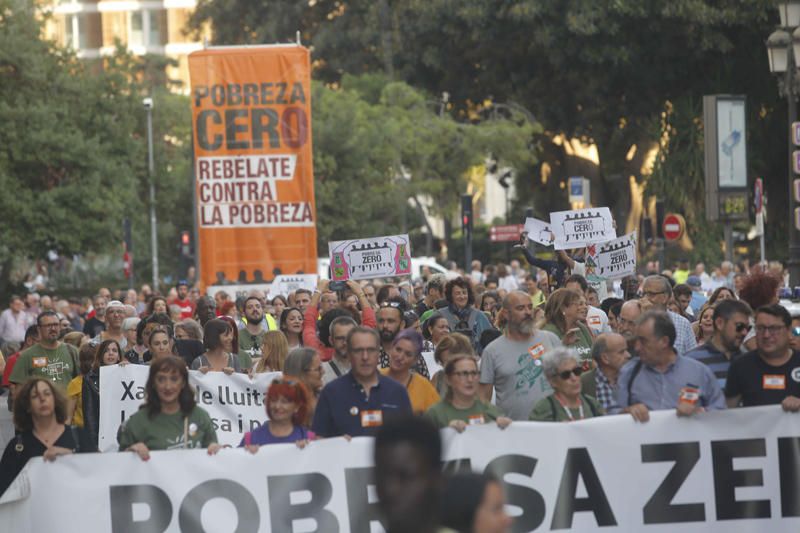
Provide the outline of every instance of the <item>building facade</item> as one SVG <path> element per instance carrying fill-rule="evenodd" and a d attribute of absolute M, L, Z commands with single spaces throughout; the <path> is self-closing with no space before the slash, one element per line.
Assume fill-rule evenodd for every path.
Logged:
<path fill-rule="evenodd" d="M 189 88 L 188 54 L 203 47 L 203 42 L 186 33 L 187 22 L 197 4 L 197 0 L 57 0 L 43 3 L 43 11 L 48 15 L 45 20 L 45 37 L 72 48 L 80 58 L 93 59 L 113 54 L 117 41 L 135 55 L 153 54 L 165 56 L 177 60 L 177 67 L 170 67 L 166 73 L 169 78 L 183 81 L 183 91 Z M 211 36 L 207 29 L 203 33 L 203 37 Z"/>

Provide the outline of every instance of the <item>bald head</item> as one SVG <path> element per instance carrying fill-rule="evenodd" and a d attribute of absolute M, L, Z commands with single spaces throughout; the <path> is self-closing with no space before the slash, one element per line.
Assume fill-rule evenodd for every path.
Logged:
<path fill-rule="evenodd" d="M 507 294 L 502 303 L 502 307 L 508 311 L 509 311 L 521 303 L 530 301 L 530 295 L 522 291 L 518 290 L 513 290 Z"/>
<path fill-rule="evenodd" d="M 632 339 L 635 335 L 635 325 L 642 313 L 642 306 L 638 300 L 629 300 L 622 305 L 617 322 L 618 326 L 618 333 L 625 337 L 627 339 Z"/>
<path fill-rule="evenodd" d="M 592 347 L 592 356 L 598 366 L 607 374 L 611 371 L 617 373 L 630 358 L 625 337 L 616 333 L 605 333 L 600 335 L 596 338 Z"/>

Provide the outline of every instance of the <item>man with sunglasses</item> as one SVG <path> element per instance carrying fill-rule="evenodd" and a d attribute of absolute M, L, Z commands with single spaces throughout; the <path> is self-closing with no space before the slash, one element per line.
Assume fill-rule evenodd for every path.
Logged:
<path fill-rule="evenodd" d="M 750 321 L 753 312 L 745 302 L 736 300 L 723 300 L 718 302 L 714 308 L 712 317 L 714 328 L 714 333 L 706 343 L 684 354 L 705 364 L 713 371 L 719 383 L 720 388 L 724 389 L 731 361 L 743 354 L 740 349 L 747 334 L 751 330 Z"/>
<path fill-rule="evenodd" d="M 725 393 L 729 407 L 768 405 L 781 404 L 784 410 L 794 412 L 800 411 L 800 352 L 794 351 L 790 345 L 790 328 L 792 321 L 790 313 L 779 303 L 760 307 L 756 312 L 755 324 L 756 342 L 757 349 L 734 360 L 730 367 L 726 384 Z"/>
<path fill-rule="evenodd" d="M 630 361 L 622 368 L 617 387 L 617 402 L 622 411 L 630 414 L 636 421 L 643 422 L 649 421 L 649 411 L 676 409 L 678 416 L 688 416 L 705 410 L 725 408 L 725 400 L 716 378 L 709 367 L 689 357 L 679 356 L 674 348 L 676 332 L 670 316 L 663 312 L 647 311 L 639 320 L 636 327 L 636 346 L 639 359 Z"/>
<path fill-rule="evenodd" d="M 58 315 L 53 311 L 43 311 L 37 318 L 37 324 L 39 332 L 39 342 L 20 353 L 19 357 L 9 378 L 9 382 L 20 385 L 33 377 L 42 377 L 59 385 L 65 390 L 69 382 L 79 374 L 78 350 L 73 346 L 59 341 L 60 323 Z"/>

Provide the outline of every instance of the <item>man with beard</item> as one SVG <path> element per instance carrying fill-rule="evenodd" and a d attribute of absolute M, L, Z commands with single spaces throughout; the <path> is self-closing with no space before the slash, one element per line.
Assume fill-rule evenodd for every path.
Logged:
<path fill-rule="evenodd" d="M 481 356 L 480 395 L 482 400 L 488 404 L 491 400 L 494 388 L 497 394 L 497 406 L 508 416 L 514 420 L 527 420 L 531 410 L 538 401 L 551 393 L 552 389 L 543 373 L 541 357 L 549 350 L 562 345 L 557 336 L 549 332 L 536 330 L 533 317 L 533 306 L 529 295 L 521 291 L 513 291 L 504 298 L 501 312 L 508 324 L 504 334 L 489 344 Z"/>
<path fill-rule="evenodd" d="M 733 360 L 742 354 L 740 348 L 750 328 L 751 308 L 745 303 L 738 300 L 722 300 L 715 306 L 713 314 L 714 333 L 706 343 L 684 354 L 709 366 L 714 373 L 722 389 L 724 389 L 730 365 Z"/>
<path fill-rule="evenodd" d="M 83 333 L 93 338 L 100 334 L 105 328 L 105 313 L 108 300 L 106 297 L 101 294 L 97 294 L 93 298 L 92 302 L 94 315 L 88 318 L 85 323 L 83 329 Z"/>
<path fill-rule="evenodd" d="M 263 335 L 268 329 L 264 316 L 264 312 L 261 299 L 257 296 L 250 296 L 245 299 L 244 305 L 245 319 L 246 317 L 245 327 L 239 330 L 238 341 L 238 351 L 240 362 L 243 368 L 251 368 L 253 360 L 257 361 L 262 355 L 262 345 Z"/>
<path fill-rule="evenodd" d="M 41 313 L 37 319 L 39 338 L 38 342 L 20 353 L 9 378 L 9 382 L 19 386 L 32 377 L 40 377 L 57 384 L 65 391 L 68 383 L 80 373 L 78 350 L 73 346 L 59 341 L 60 322 L 56 313 L 52 311 L 46 311 Z"/>
<path fill-rule="evenodd" d="M 179 280 L 176 286 L 177 298 L 170 303 L 176 305 L 180 308 L 180 319 L 190 318 L 193 316 L 195 305 L 189 298 L 189 286 L 187 280 Z"/>
<path fill-rule="evenodd" d="M 404 314 L 408 310 L 406 302 L 400 297 L 392 297 L 380 304 L 377 314 L 377 324 L 381 342 L 380 354 L 379 358 L 380 364 L 380 368 L 389 368 L 389 358 L 388 354 L 393 341 L 396 336 L 402 328 L 404 323 Z M 429 371 L 423 357 L 418 357 L 416 363 L 412 366 L 412 370 L 426 378 L 430 379 Z"/>
<path fill-rule="evenodd" d="M 770 405 L 780 404 L 785 412 L 800 412 L 800 353 L 791 348 L 790 337 L 791 315 L 780 303 L 759 307 L 755 314 L 756 349 L 734 360 L 730 366 L 726 383 L 725 394 L 728 407 Z"/>
<path fill-rule="evenodd" d="M 348 333 L 358 325 L 353 318 L 346 316 L 341 316 L 334 319 L 330 324 L 330 339 L 333 349 L 333 357 L 328 361 L 322 363 L 323 375 L 322 379 L 324 384 L 328 383 L 350 371 L 351 365 L 348 357 L 346 341 Z"/>
<path fill-rule="evenodd" d="M 618 333 L 624 337 L 627 343 L 629 352 L 635 357 L 635 344 L 636 336 L 635 332 L 636 324 L 643 311 L 641 304 L 638 300 L 628 300 L 621 307 L 619 316 L 617 320 Z"/>

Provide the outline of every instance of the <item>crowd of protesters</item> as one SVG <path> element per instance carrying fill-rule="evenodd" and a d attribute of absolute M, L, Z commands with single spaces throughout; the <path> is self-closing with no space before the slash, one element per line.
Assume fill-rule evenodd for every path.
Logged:
<path fill-rule="evenodd" d="M 239 296 L 220 291 L 206 296 L 183 281 L 163 296 L 144 286 L 138 291 L 100 290 L 89 299 L 68 299 L 32 294 L 12 298 L 0 317 L 3 383 L 18 435 L 6 447 L 0 466 L 0 492 L 4 491 L 31 456 L 49 459 L 74 451 L 97 451 L 101 366 L 118 364 L 150 365 L 143 406 L 118 430 L 119 451 L 132 451 L 146 461 L 151 450 L 203 447 L 212 455 L 220 448 L 209 415 L 195 402 L 187 371 L 233 373 L 283 372 L 264 393 L 268 422 L 243 437 L 241 445 L 254 453 L 262 445 L 292 441 L 302 448 L 315 439 L 372 435 L 391 418 L 417 415 L 436 427 L 467 431 L 471 425 L 492 423 L 504 429 L 515 421 L 570 422 L 622 413 L 644 424 L 653 410 L 672 410 L 681 417 L 709 410 L 776 404 L 793 413 L 800 409 L 800 323 L 779 300 L 786 283 L 782 267 L 722 264 L 709 274 L 701 263 L 691 270 L 684 260 L 666 271 L 649 262 L 640 274 L 612 282 L 598 280 L 583 262 L 583 250 L 560 252 L 553 261 L 541 260 L 520 245 L 527 262 L 484 267 L 476 261 L 468 268 L 408 281 L 387 280 L 351 281 L 335 292 L 327 280 L 320 280 L 315 291 L 303 289 L 270 298 L 258 289 Z M 491 492 L 495 479 L 478 479 L 481 488 Z"/>

